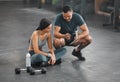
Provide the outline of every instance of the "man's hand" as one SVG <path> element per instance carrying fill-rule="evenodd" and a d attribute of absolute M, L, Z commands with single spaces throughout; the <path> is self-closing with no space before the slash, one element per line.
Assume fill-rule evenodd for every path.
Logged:
<path fill-rule="evenodd" d="M 71 34 L 67 33 L 65 35 L 65 39 L 70 40 L 71 36 Z"/>
<path fill-rule="evenodd" d="M 75 42 L 78 42 L 83 38 L 80 33 L 76 38 L 75 36 Z"/>
<path fill-rule="evenodd" d="M 74 38 L 74 42 L 71 43 L 72 46 L 77 46 L 80 41 L 82 38 L 80 35 Z"/>

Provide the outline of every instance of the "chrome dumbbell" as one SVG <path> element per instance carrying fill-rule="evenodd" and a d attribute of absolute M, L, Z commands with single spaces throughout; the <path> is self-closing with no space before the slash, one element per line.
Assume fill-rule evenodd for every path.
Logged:
<path fill-rule="evenodd" d="M 47 71 L 46 68 L 42 68 L 37 70 L 35 69 L 31 69 L 29 73 L 31 74 L 29 75 L 34 75 L 38 73 L 45 74 L 46 74 Z"/>
<path fill-rule="evenodd" d="M 32 70 L 32 67 L 29 67 L 25 68 L 15 68 L 15 74 L 20 74 L 22 70 L 23 71 L 26 71 L 27 73 L 31 72 L 29 71 Z"/>

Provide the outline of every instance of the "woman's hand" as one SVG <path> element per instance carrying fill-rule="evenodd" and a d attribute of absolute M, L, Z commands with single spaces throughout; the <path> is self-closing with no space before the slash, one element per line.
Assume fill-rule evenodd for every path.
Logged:
<path fill-rule="evenodd" d="M 54 54 L 51 54 L 50 61 L 49 59 L 48 63 L 54 65 L 56 61 L 56 58 Z"/>

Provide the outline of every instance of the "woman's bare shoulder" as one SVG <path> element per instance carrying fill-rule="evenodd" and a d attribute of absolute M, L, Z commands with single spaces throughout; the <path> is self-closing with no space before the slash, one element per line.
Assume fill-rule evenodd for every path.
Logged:
<path fill-rule="evenodd" d="M 38 32 L 36 31 L 33 32 L 31 37 L 33 37 L 37 36 Z"/>

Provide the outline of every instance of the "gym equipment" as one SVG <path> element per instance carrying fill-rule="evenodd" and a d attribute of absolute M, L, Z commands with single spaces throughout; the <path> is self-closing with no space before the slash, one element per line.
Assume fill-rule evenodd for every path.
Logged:
<path fill-rule="evenodd" d="M 47 71 L 45 68 L 41 68 L 41 67 L 46 65 L 46 61 L 45 63 L 44 61 L 40 67 L 40 69 L 36 70 L 38 69 L 33 69 L 31 66 L 31 57 L 30 53 L 27 53 L 26 56 L 26 68 L 15 68 L 15 74 L 20 74 L 22 72 L 20 71 L 25 71 L 31 75 L 35 75 L 35 74 L 40 72 L 42 74 L 46 74 L 46 70 Z"/>
<path fill-rule="evenodd" d="M 34 75 L 38 73 L 45 74 L 46 74 L 46 70 L 47 72 L 46 68 L 42 68 L 37 70 L 31 69 L 29 73 L 30 75 Z"/>
<path fill-rule="evenodd" d="M 32 67 L 29 67 L 25 68 L 15 68 L 15 74 L 20 74 L 22 70 L 23 71 L 26 71 L 27 73 L 31 72 L 29 71 L 32 70 Z"/>
<path fill-rule="evenodd" d="M 103 24 L 103 26 L 113 26 L 114 28 L 115 33 L 116 32 L 120 32 L 119 25 L 120 19 L 119 21 L 119 16 L 120 8 L 119 10 L 120 6 L 119 3 L 120 5 L 120 1 L 118 0 L 114 0 L 113 2 L 114 6 L 112 7 L 107 7 L 113 11 L 109 14 L 111 14 L 110 19 L 111 22 L 107 24 Z M 111 1 L 112 3 L 112 0 Z"/>

